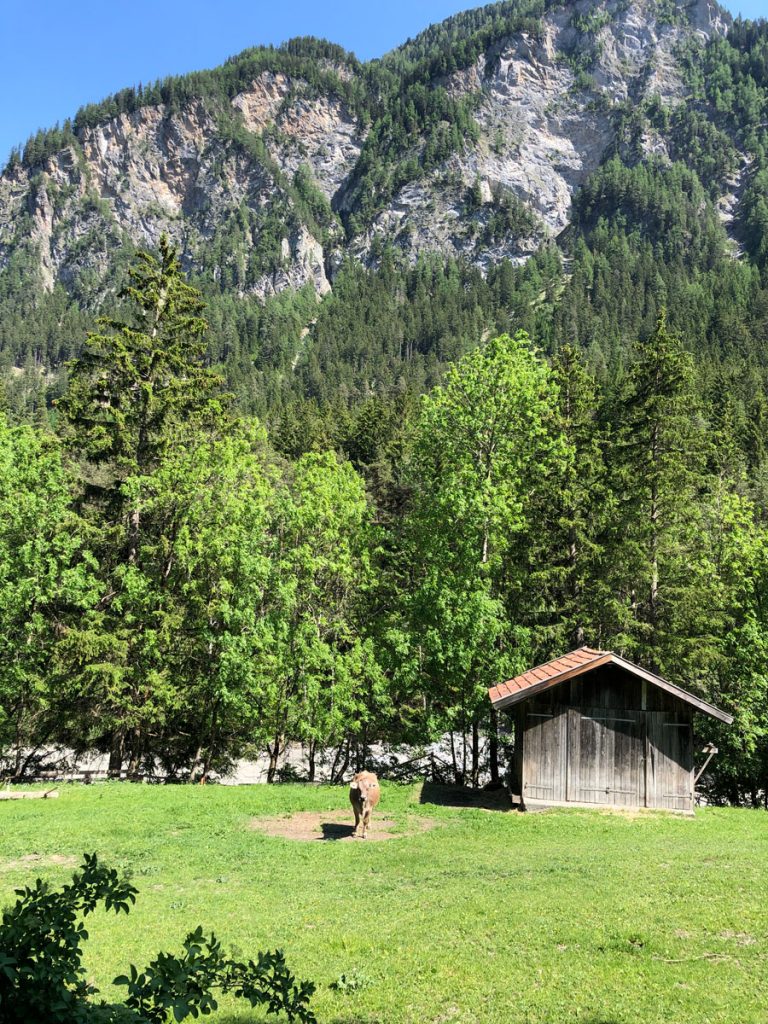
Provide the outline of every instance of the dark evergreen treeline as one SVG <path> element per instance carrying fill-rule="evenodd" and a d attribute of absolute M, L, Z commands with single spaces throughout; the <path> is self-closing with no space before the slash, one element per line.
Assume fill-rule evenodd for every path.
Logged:
<path fill-rule="evenodd" d="M 483 735 L 495 736 L 485 690 L 498 679 L 582 642 L 623 652 L 734 712 L 737 725 L 715 736 L 722 752 L 710 784 L 714 799 L 760 802 L 768 790 L 768 622 L 764 590 L 768 552 L 762 430 L 746 427 L 695 362 L 662 310 L 649 334 L 627 348 L 627 366 L 601 382 L 577 348 L 563 344 L 549 360 L 525 332 L 489 337 L 467 353 L 444 351 L 454 364 L 420 401 L 406 387 L 337 401 L 333 437 L 323 394 L 279 422 L 270 436 L 253 418 L 240 416 L 206 357 L 204 303 L 182 276 L 176 254 L 164 240 L 158 257 L 140 253 L 130 272 L 121 315 L 103 318 L 70 368 L 52 427 L 0 422 L 0 742 L 14 773 L 21 774 L 31 750 L 50 744 L 109 751 L 112 771 L 138 772 L 157 763 L 173 775 L 199 777 L 259 749 L 269 754 L 273 779 L 288 741 L 304 743 L 310 779 L 323 759 L 340 774 L 379 738 L 420 743 L 451 732 L 456 779 L 477 782 Z M 414 269 L 400 302 L 416 314 L 427 291 L 472 294 L 437 262 Z M 446 312 L 463 331 L 479 330 L 487 312 L 468 304 Z M 361 324 L 366 320 L 366 275 L 358 269 L 348 279 Z M 520 270 L 519 288 L 540 286 L 547 261 Z M 327 330 L 333 338 L 347 301 L 342 291 Z M 489 298 L 504 282 L 476 279 L 476 291 Z"/>

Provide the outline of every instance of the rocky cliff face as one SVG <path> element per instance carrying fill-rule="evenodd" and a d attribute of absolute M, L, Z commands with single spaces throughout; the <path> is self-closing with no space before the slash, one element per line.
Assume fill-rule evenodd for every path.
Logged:
<path fill-rule="evenodd" d="M 543 21 L 542 31 L 504 40 L 479 57 L 472 67 L 449 78 L 445 84 L 454 95 L 477 97 L 476 119 L 481 129 L 479 142 L 453 158 L 427 181 L 405 187 L 371 227 L 385 236 L 397 231 L 412 252 L 437 249 L 467 255 L 486 266 L 503 258 L 522 259 L 538 245 L 541 235 L 556 235 L 567 226 L 573 193 L 600 164 L 615 142 L 615 112 L 622 104 L 658 94 L 669 105 L 681 100 L 685 92 L 675 51 L 683 40 L 692 36 L 704 41 L 714 33 L 724 33 L 728 27 L 718 6 L 705 1 L 681 5 L 686 16 L 673 23 L 659 23 L 656 0 L 596 4 L 587 0 L 552 11 Z M 486 207 L 491 208 L 499 189 L 507 190 L 529 207 L 540 222 L 539 231 L 527 238 L 505 238 L 494 245 L 477 247 L 471 221 L 462 216 L 465 190 L 479 180 Z M 574 27 L 580 17 L 597 26 L 590 31 Z M 590 71 L 576 71 L 580 60 Z"/>
<path fill-rule="evenodd" d="M 0 267 L 21 247 L 35 247 L 43 285 L 49 290 L 57 280 L 81 295 L 108 288 L 115 253 L 125 244 L 154 245 L 163 231 L 178 241 L 188 265 L 216 280 L 225 275 L 230 288 L 262 296 L 311 283 L 320 295 L 330 289 L 333 270 L 347 253 L 371 261 L 381 240 L 392 241 L 412 257 L 430 250 L 462 255 L 484 267 L 505 258 L 522 261 L 548 236 L 557 236 L 568 224 L 573 193 L 617 144 L 617 111 L 654 94 L 672 106 L 685 95 L 678 50 L 681 43 L 727 30 L 721 8 L 708 0 L 581 0 L 551 8 L 534 29 L 495 40 L 469 65 L 427 83 L 472 108 L 476 134 L 423 174 L 399 174 L 390 167 L 390 178 L 404 179 L 362 226 L 352 217 L 350 182 L 358 175 L 371 120 L 349 101 L 351 86 L 362 94 L 372 81 L 364 69 L 326 68 L 317 82 L 278 70 L 262 70 L 222 107 L 203 97 L 179 104 L 146 105 L 76 130 L 76 139 L 41 160 L 10 165 L 0 179 Z M 411 140 L 402 152 L 402 164 L 419 162 L 423 146 Z M 334 75 L 347 89 L 333 88 Z"/>

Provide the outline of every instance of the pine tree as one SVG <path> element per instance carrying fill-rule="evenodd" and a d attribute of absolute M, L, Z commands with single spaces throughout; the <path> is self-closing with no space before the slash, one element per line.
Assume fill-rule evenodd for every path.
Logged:
<path fill-rule="evenodd" d="M 175 248 L 164 234 L 159 243 L 159 257 L 142 251 L 129 271 L 130 282 L 121 294 L 134 311 L 131 321 L 106 318 L 98 320 L 103 333 L 89 333 L 83 353 L 69 364 L 68 391 L 57 405 L 74 431 L 73 444 L 80 455 L 89 462 L 109 465 L 118 477 L 150 471 L 162 456 L 173 425 L 203 417 L 209 420 L 221 414 L 221 379 L 205 366 L 205 333 L 207 329 L 200 293 L 186 282 Z"/>
<path fill-rule="evenodd" d="M 552 363 L 552 378 L 557 390 L 557 428 L 566 447 L 567 456 L 561 460 L 559 472 L 542 491 L 536 531 L 528 546 L 533 573 L 538 575 L 554 618 L 554 627 L 545 633 L 539 657 L 543 658 L 569 647 L 578 647 L 586 643 L 599 644 L 601 635 L 601 617 L 605 599 L 600 563 L 604 548 L 606 530 L 615 508 L 608 486 L 604 454 L 607 438 L 600 420 L 601 400 L 596 382 L 587 369 L 576 349 L 568 344 L 559 350 Z"/>

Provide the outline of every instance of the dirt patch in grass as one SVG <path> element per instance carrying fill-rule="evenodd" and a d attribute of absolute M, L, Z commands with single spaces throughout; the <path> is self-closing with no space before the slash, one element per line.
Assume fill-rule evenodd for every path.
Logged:
<path fill-rule="evenodd" d="M 34 866 L 46 867 L 51 866 L 75 867 L 78 863 L 78 859 L 70 855 L 57 854 L 45 855 L 31 853 L 14 860 L 0 861 L 0 871 L 7 871 L 22 870 Z"/>
<path fill-rule="evenodd" d="M 354 823 L 349 812 L 341 811 L 315 812 L 305 811 L 278 818 L 252 818 L 248 826 L 252 829 L 273 836 L 302 841 L 314 841 L 318 840 L 355 842 L 354 832 Z M 438 823 L 430 819 L 419 817 L 409 817 L 405 822 L 405 827 L 399 831 L 393 831 L 397 823 L 391 819 L 374 817 L 368 831 L 366 841 L 381 841 L 408 837 L 432 829 Z"/>
<path fill-rule="evenodd" d="M 755 944 L 757 940 L 751 935 L 742 932 L 722 931 L 719 937 L 723 939 L 734 941 L 737 945 L 747 946 Z"/>

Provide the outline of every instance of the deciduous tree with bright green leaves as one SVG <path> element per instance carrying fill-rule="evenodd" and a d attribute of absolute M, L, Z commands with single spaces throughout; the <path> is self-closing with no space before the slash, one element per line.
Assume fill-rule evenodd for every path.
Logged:
<path fill-rule="evenodd" d="M 377 725 L 380 731 L 388 716 L 387 690 L 366 621 L 367 595 L 373 583 L 371 552 L 375 536 L 363 481 L 350 465 L 339 461 L 332 453 L 303 455 L 288 472 L 278 498 L 270 616 L 271 630 L 269 649 L 263 653 L 269 664 L 270 684 L 262 710 L 262 720 L 269 723 L 270 780 L 274 777 L 281 753 L 290 739 L 299 739 L 307 745 L 310 779 L 314 779 L 318 753 L 353 737 L 364 742 Z"/>
<path fill-rule="evenodd" d="M 546 363 L 535 353 L 527 336 L 522 333 L 513 338 L 504 334 L 479 347 L 448 372 L 445 384 L 424 399 L 416 430 L 413 461 L 415 491 L 408 532 L 414 592 L 406 599 L 411 638 L 433 736 L 446 728 L 458 733 L 463 743 L 454 763 L 458 776 L 476 783 L 479 771 L 478 724 L 487 711 L 487 687 L 527 664 L 531 645 L 530 629 L 511 615 L 516 591 L 528 584 L 510 556 L 516 536 L 532 529 L 532 496 L 569 456 L 556 427 L 557 392 Z"/>
<path fill-rule="evenodd" d="M 56 676 L 56 652 L 69 620 L 82 614 L 99 593 L 95 560 L 86 546 L 84 525 L 73 508 L 73 482 L 63 463 L 60 443 L 55 437 L 26 425 L 12 426 L 0 412 L 0 753 L 13 751 L 11 774 L 20 775 L 26 759 L 39 744 L 58 739 L 56 717 L 51 715 L 51 692 Z"/>

